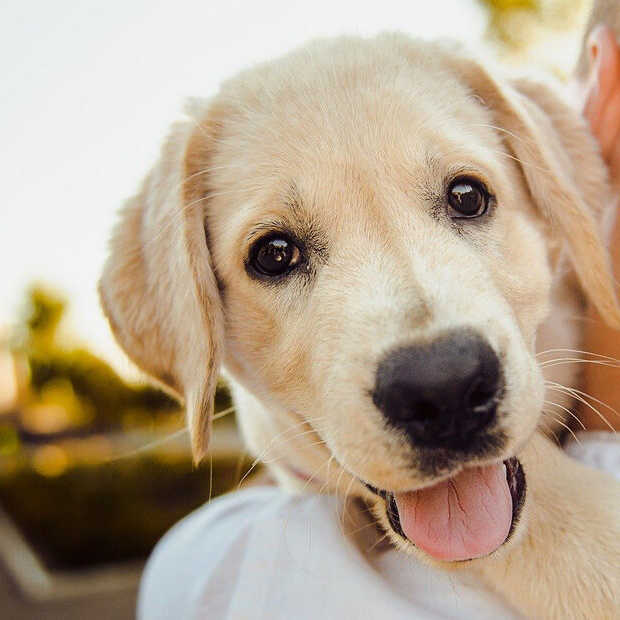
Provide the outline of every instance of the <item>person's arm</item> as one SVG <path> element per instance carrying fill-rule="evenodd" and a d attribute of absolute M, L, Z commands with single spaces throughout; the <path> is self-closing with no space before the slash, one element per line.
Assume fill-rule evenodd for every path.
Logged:
<path fill-rule="evenodd" d="M 590 42 L 593 61 L 592 73 L 584 111 L 593 133 L 600 143 L 603 156 L 609 167 L 612 184 L 620 191 L 620 49 L 610 28 L 600 27 L 593 32 Z M 620 412 L 620 367 L 598 364 L 584 364 L 584 391 L 608 405 L 604 407 L 595 402 L 593 404 L 607 420 L 588 407 L 581 407 L 580 417 L 588 430 L 603 430 L 620 429 L 620 413 L 615 413 L 612 409 Z M 607 356 L 616 360 L 620 359 L 620 332 L 607 326 L 593 308 L 589 307 L 584 336 L 584 351 Z M 620 217 L 616 217 L 610 244 L 613 270 L 616 277 L 620 277 Z"/>

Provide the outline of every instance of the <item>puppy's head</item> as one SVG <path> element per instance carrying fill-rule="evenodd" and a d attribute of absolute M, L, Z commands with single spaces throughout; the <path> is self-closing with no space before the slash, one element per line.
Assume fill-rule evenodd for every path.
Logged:
<path fill-rule="evenodd" d="M 177 126 L 138 196 L 129 201 L 115 234 L 101 285 L 102 302 L 119 341 L 138 364 L 185 399 L 194 449 L 198 459 L 207 446 L 216 373 L 221 363 L 259 404 L 260 417 L 240 420 L 254 450 L 261 450 L 277 431 L 294 431 L 278 454 L 294 472 L 310 475 L 327 463 L 320 476 L 334 490 L 344 475 L 349 488 L 373 498 L 377 511 L 394 538 L 439 560 L 469 559 L 491 553 L 508 538 L 525 498 L 524 475 L 515 456 L 537 426 L 543 398 L 543 382 L 534 354 L 535 332 L 548 311 L 552 271 L 566 251 L 585 291 L 608 321 L 619 322 L 608 263 L 595 223 L 607 194 L 603 165 L 584 126 L 546 90 L 524 83 L 502 83 L 459 52 L 390 35 L 372 41 L 344 40 L 317 43 L 276 62 L 250 70 L 225 85 L 213 101 L 195 103 L 189 121 Z"/>

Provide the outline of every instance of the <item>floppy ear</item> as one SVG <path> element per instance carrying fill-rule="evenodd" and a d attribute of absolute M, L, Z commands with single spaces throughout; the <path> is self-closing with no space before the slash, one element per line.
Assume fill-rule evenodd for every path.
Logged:
<path fill-rule="evenodd" d="M 222 350 L 223 319 L 216 281 L 211 265 L 204 226 L 204 199 L 195 196 L 190 181 L 201 172 L 188 172 L 194 164 L 197 145 L 211 143 L 210 127 L 197 127 L 190 121 L 176 124 L 161 151 L 160 159 L 145 180 L 139 193 L 126 203 L 112 235 L 110 251 L 99 286 L 101 303 L 117 340 L 134 362 L 184 401 L 194 457 L 197 461 L 205 454 L 209 439 L 214 399 Z"/>
<path fill-rule="evenodd" d="M 582 288 L 607 323 L 616 328 L 620 327 L 620 310 L 617 302 L 608 252 L 601 236 L 602 221 L 605 210 L 612 204 L 606 169 L 595 141 L 581 117 L 564 103 L 544 85 L 523 80 L 507 83 L 498 81 L 483 67 L 462 57 L 457 62 L 457 69 L 492 113 L 505 141 L 520 166 L 532 199 L 551 224 L 566 241 L 571 260 Z"/>

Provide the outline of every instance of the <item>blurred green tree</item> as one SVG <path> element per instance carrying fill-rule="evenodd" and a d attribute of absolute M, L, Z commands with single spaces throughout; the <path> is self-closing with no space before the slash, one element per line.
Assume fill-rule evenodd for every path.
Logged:
<path fill-rule="evenodd" d="M 562 32 L 574 29 L 579 25 L 591 0 L 478 0 L 482 5 L 486 7 L 490 14 L 488 37 L 509 53 L 518 53 L 524 51 L 542 37 L 548 36 L 551 31 Z"/>
<path fill-rule="evenodd" d="M 64 385 L 69 388 L 89 415 L 82 418 L 88 422 L 87 432 L 107 431 L 122 427 L 129 415 L 137 423 L 148 423 L 159 415 L 179 411 L 179 405 L 175 400 L 160 390 L 147 385 L 134 385 L 126 383 L 107 363 L 85 349 L 78 348 L 66 349 L 61 345 L 58 331 L 66 309 L 66 302 L 57 294 L 37 285 L 29 289 L 27 308 L 23 322 L 22 340 L 16 348 L 27 360 L 30 371 L 30 393 L 39 399 L 50 385 L 56 386 L 55 394 L 60 394 Z"/>

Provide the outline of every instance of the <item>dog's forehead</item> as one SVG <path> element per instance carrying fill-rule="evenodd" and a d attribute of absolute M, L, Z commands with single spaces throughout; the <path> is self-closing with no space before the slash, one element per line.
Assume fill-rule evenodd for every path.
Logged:
<path fill-rule="evenodd" d="M 326 206 L 333 217 L 339 210 L 388 200 L 388 194 L 427 196 L 441 191 L 447 175 L 462 170 L 473 172 L 485 166 L 501 167 L 495 156 L 502 143 L 494 129 L 491 114 L 454 72 L 421 46 L 404 53 L 394 39 L 368 41 L 345 41 L 300 52 L 242 74 L 224 86 L 220 95 L 220 134 L 212 163 L 212 185 L 222 204 L 217 210 L 231 225 L 230 217 L 237 218 L 241 228 L 258 218 L 276 218 L 288 210 L 292 186 L 297 202 L 311 208 Z"/>
<path fill-rule="evenodd" d="M 421 43 L 406 55 L 390 40 L 377 39 L 373 41 L 337 41 L 329 46 L 302 50 L 239 76 L 223 87 L 221 96 L 229 111 L 223 122 L 224 146 L 243 148 L 264 166 L 269 162 L 274 168 L 288 166 L 321 167 L 341 165 L 354 159 L 374 167 L 388 161 L 415 160 L 422 164 L 426 163 L 429 151 L 439 151 L 444 141 L 456 144 L 488 140 L 490 114 L 446 62 L 432 57 Z"/>

